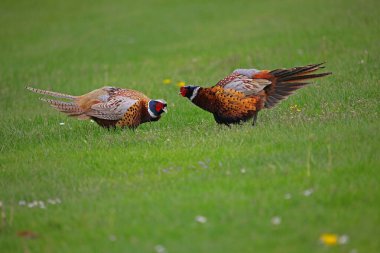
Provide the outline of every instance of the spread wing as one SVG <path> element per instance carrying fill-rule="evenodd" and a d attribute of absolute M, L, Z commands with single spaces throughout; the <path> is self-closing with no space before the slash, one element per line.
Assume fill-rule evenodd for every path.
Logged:
<path fill-rule="evenodd" d="M 93 104 L 90 109 L 86 113 L 87 115 L 102 119 L 111 120 L 117 120 L 121 119 L 128 110 L 130 108 L 134 105 L 139 101 L 139 100 L 140 99 L 123 96 L 116 96 L 111 98 L 106 102 Z"/>
<path fill-rule="evenodd" d="M 218 82 L 214 87 L 217 86 L 221 87 L 225 89 L 229 89 L 237 91 L 242 93 L 246 96 L 257 94 L 263 90 L 267 86 L 271 84 L 271 80 L 255 78 L 253 76 L 261 71 L 254 69 L 237 69 L 232 73 L 228 76 Z"/>

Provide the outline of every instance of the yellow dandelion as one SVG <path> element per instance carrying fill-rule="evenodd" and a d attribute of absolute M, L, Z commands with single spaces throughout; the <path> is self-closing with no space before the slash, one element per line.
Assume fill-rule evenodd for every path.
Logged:
<path fill-rule="evenodd" d="M 335 234 L 325 233 L 320 236 L 320 241 L 324 244 L 328 246 L 330 246 L 337 245 L 338 241 L 338 235 Z"/>
<path fill-rule="evenodd" d="M 163 84 L 164 84 L 168 85 L 172 83 L 172 80 L 168 78 L 163 80 Z"/>
<path fill-rule="evenodd" d="M 177 84 L 178 87 L 181 87 L 185 86 L 186 83 L 183 81 L 179 81 Z"/>
<path fill-rule="evenodd" d="M 292 105 L 291 104 L 290 109 L 291 113 L 300 112 L 301 112 L 301 108 L 296 104 Z"/>

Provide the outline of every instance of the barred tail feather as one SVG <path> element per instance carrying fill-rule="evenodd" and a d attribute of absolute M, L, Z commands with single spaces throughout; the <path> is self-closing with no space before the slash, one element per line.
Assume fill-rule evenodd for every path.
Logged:
<path fill-rule="evenodd" d="M 79 119 L 87 119 L 90 117 L 86 115 L 85 115 L 83 110 L 76 104 L 73 102 L 65 102 L 57 100 L 48 99 L 42 98 L 39 99 L 41 100 L 48 103 L 52 107 L 59 111 L 64 113 L 68 115 L 69 116 L 75 117 Z"/>
<path fill-rule="evenodd" d="M 318 64 L 313 64 L 301 67 L 297 67 L 288 69 L 278 69 L 268 72 L 273 77 L 273 81 L 272 85 L 267 86 L 266 90 L 267 98 L 265 104 L 265 108 L 271 108 L 281 101 L 287 99 L 291 95 L 297 90 L 311 83 L 305 81 L 308 80 L 325 76 L 332 74 L 331 72 L 320 73 L 316 74 L 311 74 L 320 69 L 324 68 L 323 63 Z"/>
<path fill-rule="evenodd" d="M 31 87 L 26 87 L 26 89 L 35 93 L 46 95 L 52 96 L 54 97 L 68 99 L 73 100 L 77 98 L 78 97 L 66 94 L 50 91 L 38 89 Z"/>

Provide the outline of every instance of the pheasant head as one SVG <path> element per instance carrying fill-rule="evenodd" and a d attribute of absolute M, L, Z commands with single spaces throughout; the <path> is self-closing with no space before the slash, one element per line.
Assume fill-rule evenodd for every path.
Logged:
<path fill-rule="evenodd" d="M 183 97 L 187 97 L 188 99 L 193 100 L 197 95 L 200 88 L 199 86 L 195 86 L 189 85 L 191 86 L 184 86 L 180 88 L 180 93 Z"/>
<path fill-rule="evenodd" d="M 165 100 L 159 99 L 155 99 L 157 100 L 150 100 L 148 103 L 148 110 L 149 114 L 153 119 L 158 118 L 160 117 L 162 113 L 167 112 L 167 103 Z"/>

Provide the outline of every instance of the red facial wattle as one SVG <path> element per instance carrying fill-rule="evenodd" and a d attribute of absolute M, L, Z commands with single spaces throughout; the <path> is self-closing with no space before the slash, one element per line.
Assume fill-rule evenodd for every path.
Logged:
<path fill-rule="evenodd" d="M 156 112 L 160 112 L 164 107 L 165 106 L 161 103 L 156 103 L 156 108 L 155 106 Z"/>
<path fill-rule="evenodd" d="M 181 87 L 180 90 L 181 95 L 184 97 L 186 96 L 187 91 L 185 87 Z"/>

